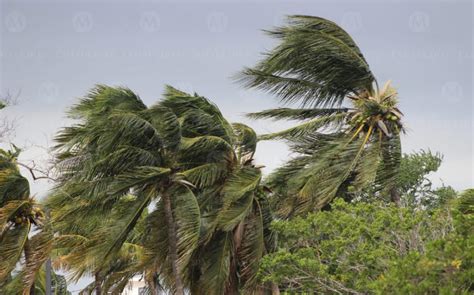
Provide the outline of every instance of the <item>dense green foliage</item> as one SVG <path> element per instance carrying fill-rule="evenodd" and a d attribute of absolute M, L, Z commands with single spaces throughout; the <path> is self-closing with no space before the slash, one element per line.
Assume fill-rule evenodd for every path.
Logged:
<path fill-rule="evenodd" d="M 368 204 L 363 202 L 350 204 L 340 199 L 333 203 L 332 210 L 312 213 L 305 218 L 298 217 L 292 220 L 275 222 L 273 226 L 279 237 L 280 250 L 265 257 L 262 263 L 261 275 L 263 280 L 278 282 L 281 288 L 293 292 L 367 294 L 467 294 L 473 288 L 474 260 L 474 215 L 460 212 L 456 201 L 450 207 L 440 208 L 433 211 L 415 210 L 411 208 L 402 208 L 378 202 Z"/>
<path fill-rule="evenodd" d="M 282 288 L 292 292 L 352 293 L 397 294 L 459 294 L 468 293 L 474 286 L 472 285 L 474 253 L 474 190 L 468 190 L 459 197 L 453 189 L 445 186 L 433 188 L 428 178 L 429 174 L 436 171 L 441 163 L 441 155 L 423 151 L 403 156 L 398 181 L 398 186 L 401 192 L 402 207 L 396 206 L 378 198 L 370 188 L 361 194 L 356 193 L 351 204 L 340 199 L 331 205 L 331 210 L 313 213 L 305 218 L 300 217 L 289 221 L 276 221 L 273 225 L 279 240 L 279 251 L 264 257 L 260 275 L 262 280 L 278 282 Z"/>

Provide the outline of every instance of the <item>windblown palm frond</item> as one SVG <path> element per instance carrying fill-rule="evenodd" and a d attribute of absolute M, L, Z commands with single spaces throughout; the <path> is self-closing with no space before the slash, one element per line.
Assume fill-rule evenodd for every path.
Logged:
<path fill-rule="evenodd" d="M 201 244 L 195 255 L 195 262 L 190 275 L 198 274 L 198 279 L 191 287 L 192 294 L 234 294 L 243 290 L 247 294 L 252 294 L 259 291 L 263 287 L 256 279 L 260 259 L 264 253 L 272 251 L 273 239 L 269 228 L 272 218 L 264 187 L 261 184 L 262 174 L 259 168 L 253 164 L 253 156 L 255 152 L 257 141 L 257 136 L 251 128 L 243 124 L 234 124 L 235 139 L 233 139 L 236 159 L 233 163 L 232 172 L 225 177 L 220 189 L 213 191 L 203 191 L 202 194 L 210 194 L 215 196 L 210 199 L 205 199 L 201 210 L 204 210 L 203 230 L 204 232 Z"/>
<path fill-rule="evenodd" d="M 287 25 L 268 32 L 269 35 L 280 40 L 280 44 L 266 55 L 268 56 L 254 67 L 245 69 L 240 79 L 246 86 L 259 88 L 278 95 L 283 102 L 293 102 L 298 101 L 304 105 L 323 106 L 339 103 L 349 94 L 356 94 L 362 90 L 369 89 L 375 80 L 364 57 L 350 36 L 342 29 L 334 23 L 322 18 L 310 16 L 289 16 Z"/>

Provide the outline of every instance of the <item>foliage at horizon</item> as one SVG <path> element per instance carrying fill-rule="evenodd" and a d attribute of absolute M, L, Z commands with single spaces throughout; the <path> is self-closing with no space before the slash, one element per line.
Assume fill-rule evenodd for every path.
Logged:
<path fill-rule="evenodd" d="M 312 213 L 305 218 L 298 217 L 288 221 L 276 221 L 271 228 L 279 235 L 279 250 L 264 257 L 261 267 L 260 277 L 264 281 L 278 283 L 282 291 L 293 293 L 324 294 L 332 293 L 353 294 L 469 294 L 474 288 L 472 278 L 474 274 L 474 221 L 472 212 L 463 212 L 460 208 L 460 203 L 467 202 L 474 204 L 473 194 L 468 192 L 448 206 L 444 206 L 430 211 L 384 204 L 380 202 L 367 203 L 361 202 L 351 204 L 339 199 L 334 202 L 331 210 Z"/>

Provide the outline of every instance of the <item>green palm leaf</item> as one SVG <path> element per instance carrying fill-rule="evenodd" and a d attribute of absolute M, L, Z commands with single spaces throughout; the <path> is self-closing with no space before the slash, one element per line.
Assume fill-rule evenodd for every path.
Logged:
<path fill-rule="evenodd" d="M 197 294 L 205 294 L 214 295 L 225 294 L 229 279 L 231 260 L 232 237 L 232 233 L 228 232 L 219 232 L 209 244 L 211 246 L 202 253 L 202 273 L 200 277 L 198 287 L 193 291 Z"/>
<path fill-rule="evenodd" d="M 350 36 L 342 29 L 334 23 L 319 17 L 305 16 L 290 16 L 288 20 L 288 26 L 277 28 L 267 33 L 280 40 L 280 44 L 273 50 L 266 55 L 268 56 L 254 68 L 244 70 L 240 78 L 246 86 L 259 88 L 278 95 L 284 103 L 298 101 L 305 105 L 309 104 L 315 106 L 324 105 L 328 106 L 341 103 L 345 96 L 363 90 L 372 90 L 372 84 L 375 80 L 361 52 Z"/>
<path fill-rule="evenodd" d="M 31 227 L 31 225 L 27 219 L 24 224 L 15 226 L 15 228 L 7 231 L 3 234 L 2 239 L 0 242 L 0 282 L 5 281 L 15 267 L 23 251 L 28 239 L 28 235 Z"/>
<path fill-rule="evenodd" d="M 315 117 L 323 117 L 346 112 L 350 110 L 347 108 L 323 108 L 309 109 L 311 108 L 303 109 L 280 108 L 276 109 L 271 109 L 258 112 L 252 113 L 247 114 L 248 117 L 254 119 L 271 119 L 278 120 L 282 119 L 291 120 L 305 120 L 312 119 Z"/>

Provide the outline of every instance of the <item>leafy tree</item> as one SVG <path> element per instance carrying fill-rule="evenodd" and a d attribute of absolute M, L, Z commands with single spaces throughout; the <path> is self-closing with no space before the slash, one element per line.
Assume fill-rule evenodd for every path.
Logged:
<path fill-rule="evenodd" d="M 394 289 L 401 294 L 471 294 L 474 290 L 474 284 L 472 279 L 474 274 L 474 190 L 470 189 L 461 194 L 460 198 L 450 202 L 453 210 L 451 210 L 453 230 L 428 243 L 423 251 L 410 253 L 394 261 L 382 280 L 375 281 L 374 288 L 381 293 L 394 293 Z M 433 223 L 440 222 L 436 218 Z"/>
<path fill-rule="evenodd" d="M 390 194 L 392 200 L 399 203 L 399 194 L 396 189 L 396 178 L 401 157 L 400 134 L 403 129 L 396 90 L 388 82 L 380 89 L 377 82 L 360 50 L 349 35 L 333 22 L 318 17 L 306 16 L 290 16 L 288 25 L 268 32 L 270 36 L 277 38 L 281 42 L 273 50 L 267 53 L 266 58 L 253 68 L 247 68 L 240 78 L 246 86 L 261 89 L 278 95 L 283 103 L 300 103 L 302 109 L 285 108 L 273 109 L 250 114 L 251 118 L 267 118 L 303 121 L 303 123 L 286 130 L 262 136 L 261 139 L 283 139 L 289 142 L 290 148 L 296 156 L 269 176 L 268 183 L 281 198 L 276 203 L 282 217 L 324 208 L 335 196 L 343 196 L 349 184 L 358 191 L 374 183 L 378 191 L 385 195 Z"/>
<path fill-rule="evenodd" d="M 11 151 L 0 150 L 0 291 L 8 288 L 13 281 L 13 277 L 16 277 L 16 284 L 20 283 L 25 293 L 28 293 L 35 281 L 36 274 L 48 257 L 51 248 L 52 232 L 50 226 L 45 218 L 44 213 L 42 208 L 30 194 L 29 181 L 20 173 L 17 161 L 20 150 L 14 146 Z"/>
<path fill-rule="evenodd" d="M 323 211 L 310 214 L 305 218 L 297 217 L 290 221 L 278 221 L 272 226 L 279 236 L 279 251 L 265 256 L 261 266 L 261 279 L 279 283 L 281 289 L 292 293 L 325 294 L 332 293 L 355 294 L 467 294 L 472 290 L 473 260 L 473 220 L 472 210 L 466 209 L 474 203 L 471 195 L 469 199 L 465 196 L 450 203 L 451 208 L 440 208 L 434 212 L 407 207 L 403 208 L 378 202 L 349 204 L 339 199 L 334 202 L 331 211 Z"/>
<path fill-rule="evenodd" d="M 401 160 L 400 167 L 397 179 L 397 186 L 402 206 L 409 206 L 414 208 L 427 209 L 436 209 L 441 207 L 446 204 L 451 200 L 457 197 L 457 193 L 452 187 L 443 185 L 435 189 L 428 175 L 438 170 L 442 162 L 442 154 L 422 150 L 410 154 L 404 154 Z M 360 200 L 364 201 L 380 199 L 376 192 L 378 188 L 370 186 L 362 191 L 354 191 L 350 185 L 347 189 L 351 195 L 353 200 Z"/>

